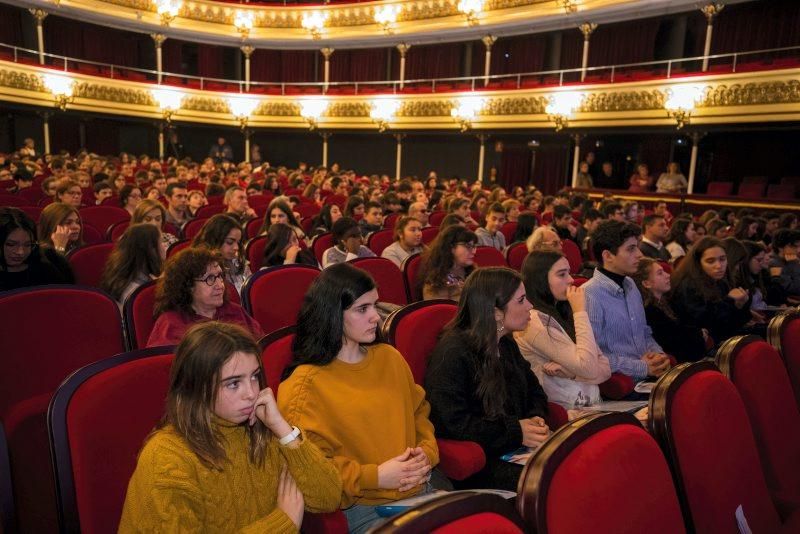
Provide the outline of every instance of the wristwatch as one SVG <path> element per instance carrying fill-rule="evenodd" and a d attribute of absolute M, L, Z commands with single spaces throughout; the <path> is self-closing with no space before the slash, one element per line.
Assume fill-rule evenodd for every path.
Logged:
<path fill-rule="evenodd" d="M 285 436 L 279 439 L 279 444 L 282 446 L 286 445 L 298 438 L 301 432 L 295 425 L 291 432 Z"/>

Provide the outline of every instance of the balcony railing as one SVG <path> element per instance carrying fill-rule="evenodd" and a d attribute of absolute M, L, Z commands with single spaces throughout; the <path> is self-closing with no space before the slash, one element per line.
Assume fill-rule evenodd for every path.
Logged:
<path fill-rule="evenodd" d="M 497 75 L 406 80 L 343 82 L 299 82 L 295 83 L 252 81 L 248 85 L 242 80 L 223 79 L 162 72 L 164 85 L 204 90 L 244 93 L 286 95 L 349 95 L 448 92 L 457 92 L 563 86 L 578 84 L 616 83 L 661 78 L 668 79 L 695 75 L 743 72 L 783 68 L 800 67 L 800 46 L 721 54 L 708 56 L 708 72 L 702 72 L 703 56 L 617 65 Z M 45 53 L 44 66 L 65 72 L 133 81 L 157 83 L 158 73 L 154 70 L 122 66 L 73 58 Z M 0 43 L 0 59 L 31 65 L 40 65 L 38 51 Z"/>

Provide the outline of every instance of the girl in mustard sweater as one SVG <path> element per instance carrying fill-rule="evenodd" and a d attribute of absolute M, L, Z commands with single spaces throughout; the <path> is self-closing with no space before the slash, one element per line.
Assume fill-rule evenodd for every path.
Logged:
<path fill-rule="evenodd" d="M 298 316 L 297 332 L 293 348 L 294 357 L 286 371 L 279 392 L 278 405 L 289 421 L 304 428 L 310 441 L 314 442 L 338 469 L 343 481 L 340 507 L 344 509 L 350 532 L 364 532 L 380 519 L 375 511 L 375 506 L 429 491 L 431 470 L 439 462 L 433 427 L 428 418 L 430 408 L 422 388 L 416 385 L 407 363 L 393 347 L 382 343 L 375 344 L 379 319 L 375 305 L 378 299 L 375 283 L 367 273 L 347 263 L 339 263 L 326 268 L 310 287 Z"/>
<path fill-rule="evenodd" d="M 313 443 L 296 427 L 291 427 L 281 415 L 271 390 L 266 387 L 259 348 L 252 336 L 239 326 L 217 322 L 205 322 L 190 329 L 178 347 L 172 368 L 165 416 L 149 437 L 140 453 L 136 469 L 129 484 L 119 529 L 121 533 L 144 532 L 247 532 L 294 533 L 300 530 L 304 509 L 316 512 L 332 511 L 338 508 L 342 485 L 339 475 Z"/>

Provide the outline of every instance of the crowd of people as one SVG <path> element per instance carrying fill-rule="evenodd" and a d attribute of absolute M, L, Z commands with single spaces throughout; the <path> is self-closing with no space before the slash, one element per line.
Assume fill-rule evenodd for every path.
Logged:
<path fill-rule="evenodd" d="M 75 281 L 66 255 L 83 244 L 82 204 L 115 204 L 131 213 L 131 223 L 115 244 L 100 284 L 121 306 L 138 286 L 157 279 L 155 323 L 147 346 L 176 345 L 165 414 L 144 445 L 128 489 L 120 531 L 205 529 L 223 531 L 245 528 L 282 532 L 299 530 L 304 512 L 344 511 L 351 532 L 364 532 L 380 520 L 376 506 L 454 486 L 438 469 L 437 437 L 477 442 L 487 455 L 486 467 L 457 486 L 515 490 L 522 467 L 500 457 L 521 447 L 535 448 L 549 437 L 548 401 L 564 407 L 573 416 L 602 401 L 600 386 L 616 372 L 639 382 L 661 377 L 675 362 L 702 360 L 730 336 L 745 333 L 764 334 L 767 321 L 777 310 L 800 303 L 800 233 L 796 214 L 723 209 L 701 214 L 670 213 L 664 201 L 649 208 L 609 197 L 594 200 L 567 190 L 545 197 L 535 187 L 485 190 L 483 184 L 441 179 L 433 171 L 426 179 L 365 176 L 338 167 L 269 168 L 213 160 L 161 162 L 125 154 L 113 159 L 84 153 L 43 158 L 21 154 L 0 158 L 0 167 L 15 179 L 14 193 L 37 186 L 50 201 L 37 222 L 17 207 L 0 207 L 0 290 Z M 367 245 L 367 236 L 382 229 L 385 217 L 393 216 L 393 242 L 379 254 L 401 267 L 408 258 L 420 254 L 419 288 L 424 299 L 449 299 L 458 303 L 457 315 L 445 328 L 429 360 L 423 387 L 416 383 L 402 354 L 381 340 L 378 292 L 373 278 L 348 260 L 377 255 Z M 243 253 L 246 228 L 258 216 L 247 200 L 255 194 L 272 198 L 256 225 L 267 240 L 261 268 L 298 263 L 324 268 L 307 292 L 298 315 L 291 359 L 280 384 L 267 384 L 257 340 L 267 332 L 232 297 L 253 273 Z M 475 265 L 476 247 L 520 247 L 528 249 L 521 270 Z M 209 218 L 187 248 L 166 257 L 185 226 L 212 197 L 220 198 L 224 211 Z M 312 239 L 325 235 L 332 239 L 320 262 L 308 248 Z M 438 233 L 428 245 L 421 238 L 436 213 Z M 577 250 L 582 260 L 580 273 L 567 261 L 567 248 Z"/>

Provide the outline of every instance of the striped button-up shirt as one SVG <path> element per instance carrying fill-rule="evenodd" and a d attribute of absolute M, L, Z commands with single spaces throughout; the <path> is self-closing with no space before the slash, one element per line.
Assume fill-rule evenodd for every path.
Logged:
<path fill-rule="evenodd" d="M 645 378 L 648 374 L 647 364 L 640 358 L 648 352 L 664 353 L 663 349 L 653 340 L 651 328 L 647 324 L 641 295 L 634 282 L 630 277 L 625 277 L 623 283 L 624 289 L 596 268 L 592 279 L 584 284 L 587 310 L 596 340 L 603 354 L 607 356 L 612 372 L 620 372 L 637 380 Z"/>

